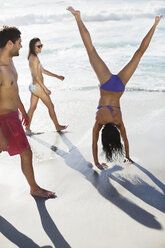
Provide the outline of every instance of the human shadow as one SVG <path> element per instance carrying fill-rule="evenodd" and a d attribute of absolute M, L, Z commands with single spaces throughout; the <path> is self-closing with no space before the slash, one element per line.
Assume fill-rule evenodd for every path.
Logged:
<path fill-rule="evenodd" d="M 87 161 L 84 157 L 80 152 L 77 147 L 74 146 L 66 136 L 63 132 L 59 133 L 64 143 L 66 144 L 69 150 L 68 152 L 63 151 L 55 146 L 51 146 L 51 150 L 64 159 L 65 163 L 71 168 L 83 174 L 86 179 L 94 186 L 103 197 L 115 205 L 129 216 L 138 222 L 150 228 L 157 229 L 162 229 L 161 224 L 156 220 L 154 216 L 131 201 L 125 197 L 122 196 L 110 182 L 109 178 L 106 173 L 106 170 L 102 170 L 100 174 L 92 168 L 91 163 Z M 34 138 L 40 143 L 50 147 L 46 142 L 38 138 Z M 122 168 L 116 167 L 112 169 L 111 174 L 115 170 L 119 170 Z"/>
<path fill-rule="evenodd" d="M 31 239 L 24 234 L 19 231 L 10 223 L 4 218 L 1 215 L 0 218 L 0 232 L 8 239 L 13 243 L 19 247 L 22 248 L 52 248 L 52 246 L 42 246 L 42 247 L 38 245 Z"/>
<path fill-rule="evenodd" d="M 134 162 L 133 164 L 140 170 L 144 173 L 158 186 L 163 192 L 165 195 L 165 184 L 164 184 L 156 177 L 149 171 L 145 168 L 138 164 Z"/>
<path fill-rule="evenodd" d="M 165 213 L 165 195 L 163 194 L 155 188 L 138 176 L 137 175 L 129 176 L 129 178 L 127 178 L 121 175 L 117 174 L 118 175 L 113 175 L 110 170 L 107 170 L 106 172 L 107 176 L 111 178 L 113 180 L 121 185 L 130 192 L 148 204 L 162 212 Z M 116 166 L 115 164 L 114 168 Z"/>
<path fill-rule="evenodd" d="M 44 230 L 56 248 L 71 248 L 71 247 L 64 238 L 61 234 L 57 227 L 53 221 L 51 217 L 46 208 L 46 207 L 45 203 L 47 199 L 43 199 L 38 197 L 33 197 L 35 200 L 39 213 L 42 225 Z"/>

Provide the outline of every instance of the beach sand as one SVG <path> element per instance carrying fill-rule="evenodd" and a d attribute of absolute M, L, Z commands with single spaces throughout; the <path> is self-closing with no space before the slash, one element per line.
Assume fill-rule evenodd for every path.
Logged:
<path fill-rule="evenodd" d="M 13 248 L 17 247 L 26 248 L 44 247 L 69 248 L 108 248 L 112 247 L 119 248 L 165 248 L 165 163 L 165 154 L 164 150 L 165 134 L 164 130 L 165 122 L 165 94 L 156 92 L 126 92 L 121 101 L 121 107 L 129 141 L 131 158 L 136 162 L 132 164 L 124 164 L 120 162 L 109 163 L 109 169 L 100 172 L 96 167 L 92 166 L 91 137 L 98 97 L 98 93 L 90 95 L 90 91 L 83 91 L 81 99 L 75 92 L 75 100 L 69 96 L 64 99 L 56 97 L 58 116 L 61 107 L 61 121 L 69 123 L 68 131 L 59 134 L 53 131 L 53 126 L 45 108 L 40 116 L 39 107 L 33 122 L 33 130 L 45 132 L 28 138 L 33 152 L 34 168 L 37 181 L 41 186 L 56 192 L 57 196 L 55 199 L 35 199 L 30 196 L 28 185 L 21 171 L 19 156 L 9 157 L 7 153 L 2 153 L 0 160 L 0 192 L 1 196 L 0 213 L 0 248 Z M 101 152 L 101 145 L 99 146 L 100 162 L 106 162 Z M 50 129 L 46 129 L 50 124 Z"/>

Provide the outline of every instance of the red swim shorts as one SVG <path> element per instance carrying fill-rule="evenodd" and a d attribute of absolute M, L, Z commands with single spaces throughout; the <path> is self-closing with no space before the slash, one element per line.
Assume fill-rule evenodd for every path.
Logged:
<path fill-rule="evenodd" d="M 0 127 L 2 131 L 3 134 L 7 140 L 8 144 L 7 150 L 10 156 L 11 156 L 22 153 L 30 148 L 30 146 L 24 131 L 20 120 L 18 115 L 18 111 L 16 111 L 8 114 L 0 115 Z"/>

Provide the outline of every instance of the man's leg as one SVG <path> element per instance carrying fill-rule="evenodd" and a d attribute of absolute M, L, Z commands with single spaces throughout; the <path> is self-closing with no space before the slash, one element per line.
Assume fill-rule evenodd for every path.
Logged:
<path fill-rule="evenodd" d="M 32 153 L 31 149 L 29 149 L 20 154 L 21 161 L 21 165 L 22 171 L 26 178 L 30 187 L 30 192 L 32 196 L 36 196 L 45 198 L 49 198 L 54 196 L 55 194 L 54 192 L 48 191 L 39 187 L 35 180 L 33 168 L 32 163 Z"/>

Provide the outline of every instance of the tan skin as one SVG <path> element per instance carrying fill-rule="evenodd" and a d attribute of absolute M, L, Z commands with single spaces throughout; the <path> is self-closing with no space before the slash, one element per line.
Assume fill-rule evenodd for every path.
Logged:
<path fill-rule="evenodd" d="M 18 77 L 12 58 L 19 55 L 19 51 L 22 46 L 21 43 L 21 37 L 14 43 L 9 40 L 5 46 L 5 47 L 0 49 L 0 115 L 7 114 L 11 113 L 18 110 L 18 107 L 22 113 L 23 124 L 28 125 L 28 116 L 21 101 L 19 96 L 19 92 L 17 82 Z M 22 171 L 26 178 L 30 187 L 30 191 L 31 195 L 46 198 L 53 197 L 56 193 L 40 188 L 35 180 L 33 168 L 32 163 L 32 153 L 30 148 L 20 154 Z M 0 154 L 2 151 L 6 151 L 8 145 L 5 137 L 2 132 L 0 127 Z"/>
<path fill-rule="evenodd" d="M 123 93 L 124 92 L 110 92 L 100 89 L 100 97 L 99 101 L 98 106 L 105 106 L 105 107 L 99 109 L 96 113 L 96 120 L 93 129 L 93 136 L 92 147 L 94 162 L 99 169 L 103 169 L 108 166 L 104 163 L 100 163 L 98 159 L 98 145 L 97 145 L 99 137 L 99 133 L 103 126 L 108 123 L 114 123 L 119 130 L 124 143 L 126 161 L 134 162 L 130 159 L 129 149 L 129 145 L 128 141 L 125 127 L 122 118 L 122 114 L 120 109 L 114 107 L 113 110 L 114 118 L 112 114 L 106 106 L 111 105 L 112 106 L 120 107 L 120 99 Z M 108 68 L 99 56 L 92 43 L 90 35 L 87 29 L 81 19 L 80 11 L 74 10 L 71 6 L 66 9 L 71 12 L 74 16 L 76 20 L 79 30 L 82 39 L 88 54 L 90 62 L 96 74 L 101 85 L 108 81 L 112 75 L 112 74 Z M 125 86 L 135 71 L 139 63 L 141 58 L 149 45 L 150 42 L 156 28 L 162 16 L 156 16 L 155 21 L 153 25 L 147 34 L 142 41 L 139 47 L 128 64 L 120 71 L 117 75 L 121 80 Z"/>
<path fill-rule="evenodd" d="M 42 67 L 40 63 L 39 59 L 37 55 L 41 52 L 42 47 L 37 47 L 41 45 L 41 44 L 40 40 L 35 43 L 35 50 L 36 56 L 32 54 L 30 55 L 29 60 L 29 65 L 32 77 L 32 84 L 38 86 L 35 90 L 31 95 L 30 107 L 28 112 L 29 120 L 29 125 L 27 125 L 26 130 L 31 133 L 30 129 L 30 125 L 33 117 L 33 115 L 38 103 L 38 100 L 41 99 L 42 101 L 46 106 L 48 108 L 49 114 L 54 124 L 57 131 L 61 131 L 67 128 L 67 126 L 60 125 L 57 118 L 54 108 L 54 106 L 51 100 L 50 96 L 51 92 L 44 84 L 44 79 L 42 74 L 46 74 L 46 75 L 58 78 L 58 79 L 63 81 L 65 77 L 50 72 Z"/>

